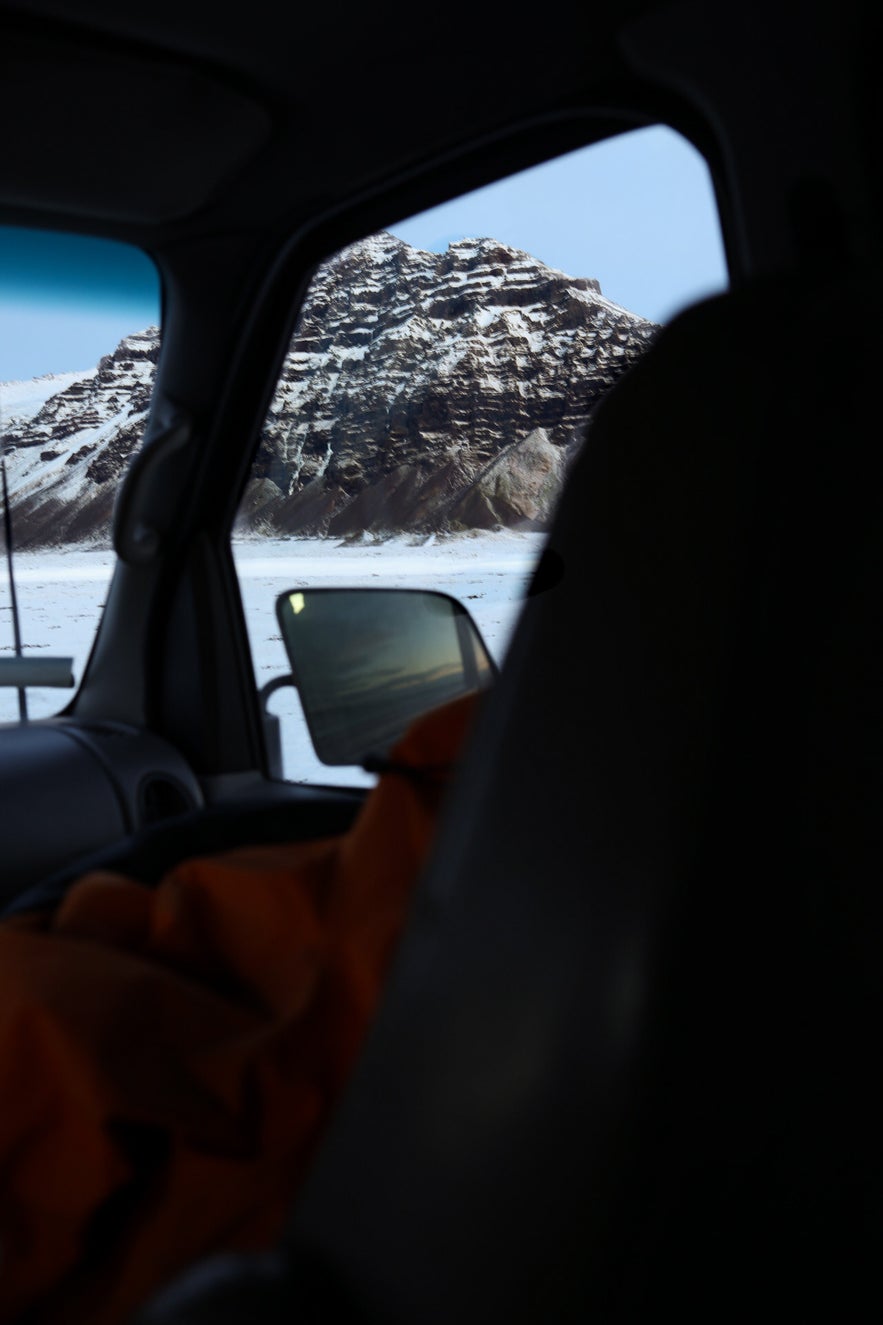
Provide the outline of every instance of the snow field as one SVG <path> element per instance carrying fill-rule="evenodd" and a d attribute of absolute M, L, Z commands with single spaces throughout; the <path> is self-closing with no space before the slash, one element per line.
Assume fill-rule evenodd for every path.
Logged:
<path fill-rule="evenodd" d="M 420 543 L 404 538 L 344 545 L 321 539 L 248 539 L 234 542 L 233 548 L 258 687 L 289 669 L 275 614 L 275 599 L 281 592 L 299 587 L 402 587 L 436 589 L 454 595 L 468 607 L 496 661 L 502 660 L 531 573 L 544 541 L 543 534 L 504 532 L 450 536 Z M 113 570 L 114 556 L 109 550 L 77 547 L 41 552 L 20 552 L 15 555 L 16 586 L 24 651 L 41 655 L 73 655 L 76 680 L 82 676 Z M 284 775 L 291 780 L 367 786 L 374 779 L 354 769 L 325 767 L 314 758 L 295 690 L 286 686 L 270 699 L 270 709 L 281 722 Z M 28 690 L 29 717 L 41 718 L 62 710 L 72 697 L 72 690 Z M 14 652 L 8 581 L 4 563 L 0 565 L 0 657 Z M 18 692 L 0 688 L 0 722 L 18 721 Z"/>

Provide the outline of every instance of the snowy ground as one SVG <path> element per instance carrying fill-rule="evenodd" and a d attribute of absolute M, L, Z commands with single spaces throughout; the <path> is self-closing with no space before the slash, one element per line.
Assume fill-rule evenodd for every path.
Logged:
<path fill-rule="evenodd" d="M 114 563 L 112 551 L 70 547 L 46 552 L 17 552 L 13 558 L 23 651 L 39 657 L 65 655 L 74 657 L 74 676 L 79 680 L 89 654 Z M 5 549 L 0 562 L 0 657 L 12 656 L 14 640 Z M 73 691 L 44 689 L 29 691 L 27 697 L 29 717 L 45 717 L 68 704 Z M 18 693 L 4 687 L 0 692 L 0 721 L 18 720 Z"/>
<path fill-rule="evenodd" d="M 543 535 L 507 532 L 452 536 L 417 545 L 404 538 L 381 543 L 346 546 L 319 539 L 237 541 L 234 548 L 258 686 L 289 669 L 275 618 L 276 595 L 294 587 L 379 585 L 434 588 L 453 594 L 467 605 L 498 662 L 505 651 L 527 581 L 543 542 Z M 40 655 L 65 654 L 74 656 L 74 675 L 80 679 L 105 597 L 114 559 L 110 551 L 71 547 L 61 551 L 17 553 L 14 563 L 24 651 Z M 285 774 L 300 781 L 352 783 L 371 780 L 352 771 L 326 768 L 313 758 L 294 690 L 286 687 L 271 698 L 270 707 L 281 719 Z M 30 717 L 48 716 L 68 703 L 71 691 L 34 690 L 27 693 Z M 0 656 L 9 656 L 14 649 L 5 566 L 0 563 Z M 18 720 L 18 692 L 0 689 L 0 721 Z"/>

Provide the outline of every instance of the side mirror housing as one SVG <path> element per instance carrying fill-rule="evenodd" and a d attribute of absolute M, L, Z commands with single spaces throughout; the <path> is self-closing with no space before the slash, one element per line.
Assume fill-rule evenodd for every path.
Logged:
<path fill-rule="evenodd" d="M 321 589 L 290 589 L 276 599 L 277 618 L 317 758 L 327 765 L 358 765 L 372 769 L 380 768 L 394 745 L 417 717 L 458 696 L 490 686 L 497 670 L 469 612 L 455 598 L 439 592 L 403 589 Z"/>

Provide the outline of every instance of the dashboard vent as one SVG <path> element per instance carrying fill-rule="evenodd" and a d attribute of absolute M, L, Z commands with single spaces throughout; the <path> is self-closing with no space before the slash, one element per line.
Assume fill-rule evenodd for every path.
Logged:
<path fill-rule="evenodd" d="M 138 792 L 138 806 L 140 826 L 150 825 L 188 813 L 197 808 L 193 797 L 181 783 L 167 775 L 150 775 L 141 782 Z"/>

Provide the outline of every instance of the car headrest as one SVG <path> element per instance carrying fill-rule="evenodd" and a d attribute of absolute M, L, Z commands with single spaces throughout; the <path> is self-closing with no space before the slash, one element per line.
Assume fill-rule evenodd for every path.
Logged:
<path fill-rule="evenodd" d="M 880 979 L 869 914 L 879 875 L 880 620 L 869 582 L 880 575 L 880 448 L 876 445 L 875 380 L 880 343 L 868 291 L 847 281 L 799 278 L 756 285 L 698 306 L 679 317 L 601 406 L 568 487 L 502 673 L 474 734 L 373 1033 L 293 1216 L 290 1243 L 347 1288 L 371 1320 L 412 1322 L 632 1319 L 643 1311 L 776 1303 L 818 1307 L 825 1294 L 863 1292 L 872 1263 L 867 1201 L 880 1201 L 879 1171 L 870 1197 L 864 1180 L 877 1122 L 871 1118 L 869 990 Z M 847 1232 L 851 1251 L 837 1259 L 835 1234 Z"/>
<path fill-rule="evenodd" d="M 861 1292 L 872 1263 L 867 1200 L 880 1201 L 879 1164 L 871 1199 L 863 1187 L 872 1140 L 869 989 L 880 985 L 870 917 L 880 872 L 880 612 L 880 472 L 875 383 L 881 340 L 868 290 L 855 282 L 802 277 L 759 284 L 705 303 L 679 317 L 601 406 L 565 495 L 500 679 L 474 736 L 374 1032 L 294 1217 L 292 1240 L 312 1250 L 384 1321 L 623 1318 L 659 1307 L 717 1309 L 723 1299 L 819 1305 L 826 1293 Z M 832 1250 L 843 1232 L 852 1246 L 844 1262 Z"/>

